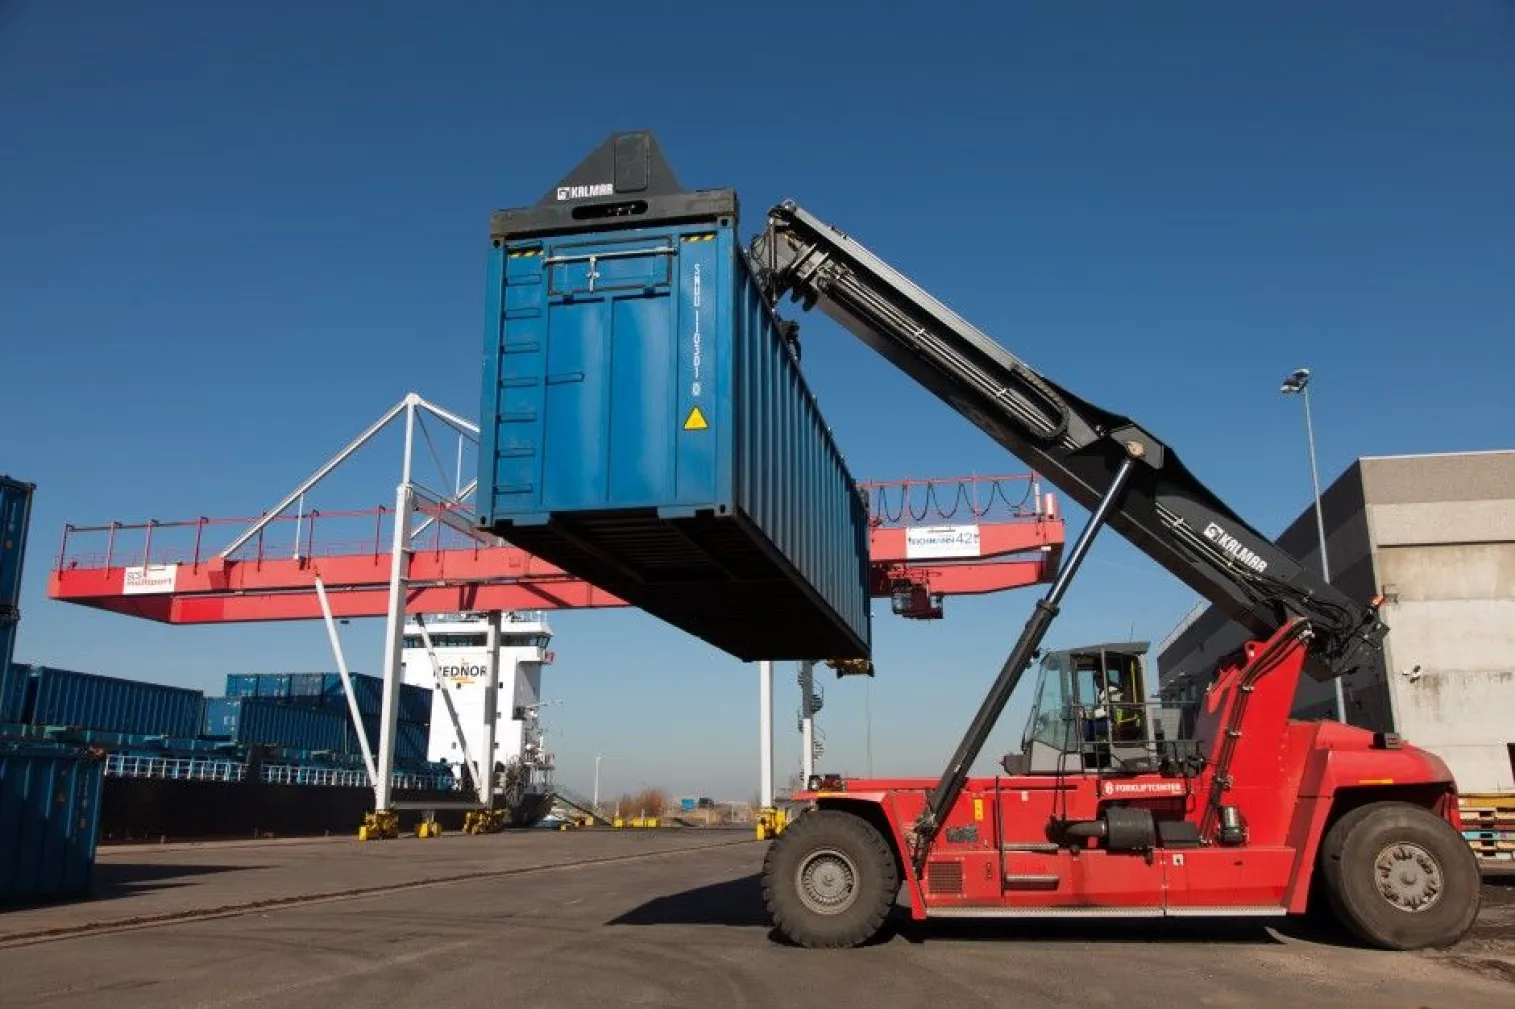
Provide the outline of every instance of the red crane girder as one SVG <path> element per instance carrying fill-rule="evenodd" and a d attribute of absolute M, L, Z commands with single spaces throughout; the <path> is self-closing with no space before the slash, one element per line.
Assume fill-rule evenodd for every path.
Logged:
<path fill-rule="evenodd" d="M 49 598 L 165 623 L 196 624 L 322 619 L 315 583 L 320 576 L 336 618 L 378 617 L 386 613 L 391 563 L 383 508 L 359 512 L 321 512 L 278 518 L 278 523 L 295 525 L 291 539 L 264 535 L 230 560 L 203 553 L 205 534 L 210 528 L 252 522 L 246 519 L 68 527 L 47 586 Z M 1060 559 L 1064 525 L 1047 502 L 1032 494 L 1031 509 L 1005 510 L 986 505 L 970 505 L 964 525 L 908 528 L 892 524 L 904 516 L 941 518 L 948 513 L 939 501 L 923 510 L 911 503 L 912 488 L 924 488 L 928 501 L 942 496 L 938 488 L 950 480 L 869 485 L 874 514 L 870 538 L 873 563 L 872 595 L 887 598 L 908 587 L 927 596 L 981 594 L 1049 582 Z M 546 610 L 624 607 L 622 600 L 518 548 L 471 543 L 437 524 L 433 545 L 412 543 L 406 612 L 424 614 L 497 610 Z M 924 551 L 909 541 L 924 528 L 949 534 L 966 530 L 970 544 L 948 557 L 919 555 L 954 551 Z M 317 528 L 328 529 L 333 519 L 367 521 L 373 534 L 361 540 L 317 540 Z M 79 552 L 79 539 L 91 533 L 107 536 L 104 553 Z M 193 531 L 193 548 L 177 549 L 163 541 Z M 273 556 L 266 543 L 274 538 L 292 544 L 286 556 Z M 901 515 L 889 517 L 890 493 L 898 487 Z M 132 533 L 144 534 L 142 547 L 122 543 Z M 993 486 L 1015 478 L 974 478 Z M 1008 511 L 1001 521 L 980 521 L 1000 511 Z M 910 616 L 940 616 L 936 612 L 905 613 Z"/>

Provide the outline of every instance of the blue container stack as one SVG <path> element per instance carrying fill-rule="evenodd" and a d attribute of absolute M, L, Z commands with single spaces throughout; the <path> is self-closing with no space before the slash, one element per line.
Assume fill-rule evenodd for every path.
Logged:
<path fill-rule="evenodd" d="M 255 697 L 206 698 L 203 733 L 208 737 L 225 738 L 245 746 L 271 746 L 311 752 L 346 752 L 348 720 L 342 713 L 282 703 L 277 699 Z"/>
<path fill-rule="evenodd" d="M 348 705 L 340 674 L 335 672 L 320 673 L 234 674 L 226 677 L 226 696 L 274 699 L 287 704 L 349 712 Z M 432 704 L 432 692 L 429 688 L 403 683 L 399 691 L 400 720 L 429 724 Z M 383 678 L 360 673 L 349 673 L 361 715 L 377 717 L 382 709 Z"/>
<path fill-rule="evenodd" d="M 737 234 L 737 200 L 733 190 L 686 192 L 678 184 L 650 133 L 612 136 L 538 205 L 493 214 L 488 270 L 479 482 L 480 524 L 504 538 L 743 660 L 865 657 L 871 652 L 869 527 L 866 504 L 801 373 L 791 336 L 762 296 Z"/>
<path fill-rule="evenodd" d="M 299 749 L 330 749 L 353 755 L 362 753 L 339 672 L 304 673 L 232 674 L 226 679 L 226 697 L 206 700 L 204 731 L 243 742 L 255 742 L 237 735 L 238 709 L 227 702 L 236 701 L 257 701 L 259 733 L 276 734 L 275 725 L 287 724 L 289 739 L 268 738 L 257 741 Z M 433 691 L 423 687 L 402 683 L 399 698 L 399 719 L 396 743 L 396 761 L 410 763 L 424 762 L 428 747 Z M 379 741 L 383 678 L 352 672 L 350 678 L 370 747 L 377 752 Z M 340 740 L 334 744 L 308 745 L 311 739 L 327 740 L 326 729 L 314 730 L 319 721 L 292 719 L 282 724 L 260 711 L 265 706 L 312 712 L 331 720 L 329 724 L 340 725 Z"/>
<path fill-rule="evenodd" d="M 0 905 L 26 904 L 87 894 L 91 888 L 99 828 L 99 814 L 104 768 L 100 758 L 76 747 L 8 742 L 0 738 Z"/>
<path fill-rule="evenodd" d="M 62 726 L 144 736 L 198 737 L 202 720 L 203 692 L 188 689 L 37 665 L 15 669 L 29 671 L 22 720 L 37 725 Z"/>

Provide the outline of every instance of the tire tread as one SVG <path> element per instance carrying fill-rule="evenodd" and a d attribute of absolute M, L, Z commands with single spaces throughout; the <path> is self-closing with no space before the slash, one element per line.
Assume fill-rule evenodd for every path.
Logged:
<path fill-rule="evenodd" d="M 1344 926 L 1365 943 L 1383 949 L 1402 950 L 1455 945 L 1472 928 L 1478 912 L 1481 880 L 1474 854 L 1448 822 L 1420 806 L 1401 801 L 1376 801 L 1353 809 L 1336 821 L 1322 840 L 1318 870 L 1322 873 L 1331 909 Z M 1371 878 L 1371 860 L 1382 841 L 1372 843 L 1371 836 L 1385 832 L 1429 849 L 1441 863 L 1445 889 L 1440 900 L 1462 905 L 1459 912 L 1437 911 L 1433 918 L 1426 918 L 1418 932 L 1406 927 L 1413 920 L 1401 916 L 1379 897 Z"/>
<path fill-rule="evenodd" d="M 876 828 L 860 816 L 842 810 L 812 810 L 793 820 L 770 845 L 762 867 L 764 902 L 777 930 L 796 944 L 809 948 L 840 948 L 860 946 L 878 934 L 891 911 L 900 882 L 892 849 Z M 854 905 L 833 919 L 806 910 L 793 888 L 792 876 L 797 854 L 823 843 L 845 849 L 857 861 L 862 891 Z"/>

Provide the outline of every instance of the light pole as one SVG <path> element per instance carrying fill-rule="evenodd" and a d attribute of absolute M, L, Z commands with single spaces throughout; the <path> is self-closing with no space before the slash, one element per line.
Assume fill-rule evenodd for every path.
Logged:
<path fill-rule="evenodd" d="M 1303 402 L 1304 413 L 1314 496 L 1314 503 L 1319 541 L 1320 562 L 1323 581 L 1329 584 L 1330 579 L 1320 485 L 1317 466 L 1308 388 L 1312 376 L 1309 368 L 1299 368 L 1294 371 L 1281 383 L 1280 392 L 1285 395 L 1298 394 Z M 1347 723 L 1342 678 L 1338 676 L 1333 680 L 1337 721 Z"/>
<path fill-rule="evenodd" d="M 596 814 L 599 813 L 600 766 L 600 764 L 604 754 L 596 754 L 595 759 L 595 769 L 594 786 L 592 803 Z"/>

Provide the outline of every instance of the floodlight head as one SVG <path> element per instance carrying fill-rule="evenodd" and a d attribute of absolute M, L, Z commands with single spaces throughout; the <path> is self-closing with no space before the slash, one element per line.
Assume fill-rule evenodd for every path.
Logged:
<path fill-rule="evenodd" d="M 1292 372 L 1283 382 L 1280 387 L 1280 392 L 1284 394 L 1298 393 L 1304 390 L 1309 383 L 1311 373 L 1308 368 L 1300 368 Z"/>

